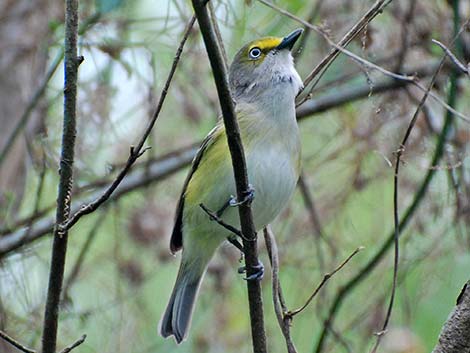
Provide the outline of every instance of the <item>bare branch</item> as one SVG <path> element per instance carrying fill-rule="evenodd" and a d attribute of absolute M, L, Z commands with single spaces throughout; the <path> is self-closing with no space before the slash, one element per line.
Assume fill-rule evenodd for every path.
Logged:
<path fill-rule="evenodd" d="M 228 144 L 232 161 L 238 200 L 242 200 L 249 187 L 244 151 L 237 122 L 233 103 L 229 89 L 227 75 L 224 64 L 221 50 L 218 44 L 214 29 L 209 16 L 205 0 L 191 0 L 195 11 L 211 65 L 222 111 Z M 259 353 L 267 352 L 262 299 L 260 281 L 247 281 L 253 348 L 254 352 Z M 256 231 L 254 226 L 250 203 L 243 203 L 238 207 L 240 220 L 241 230 L 244 236 L 243 243 L 247 273 L 248 277 L 253 274 L 258 263 L 258 256 Z"/>
<path fill-rule="evenodd" d="M 11 337 L 4 332 L 0 330 L 0 338 L 1 338 L 19 350 L 26 353 L 36 353 L 36 351 L 28 348 L 23 345 L 16 340 Z"/>
<path fill-rule="evenodd" d="M 80 338 L 69 346 L 63 349 L 60 353 L 68 353 L 72 351 L 75 348 L 82 344 L 85 340 L 87 336 L 86 334 L 85 334 L 80 337 L 82 338 Z"/>
<path fill-rule="evenodd" d="M 436 44 L 444 50 L 446 54 L 460 71 L 466 74 L 470 74 L 469 67 L 460 62 L 457 58 L 451 51 L 451 50 L 438 40 L 432 39 L 432 42 Z"/>
<path fill-rule="evenodd" d="M 331 272 L 324 275 L 323 279 L 307 300 L 306 303 L 299 308 L 290 311 L 286 313 L 286 316 L 293 317 L 305 309 L 315 297 L 323 286 L 329 281 L 329 279 L 342 269 L 357 253 L 358 253 L 365 248 L 361 246 L 353 251 L 342 263 Z"/>
<path fill-rule="evenodd" d="M 59 305 L 65 268 L 68 235 L 67 231 L 61 231 L 58 226 L 67 220 L 70 214 L 71 194 L 73 183 L 73 170 L 76 129 L 76 111 L 78 68 L 80 62 L 77 56 L 78 16 L 78 0 L 66 0 L 65 19 L 64 69 L 65 73 L 64 90 L 64 111 L 61 154 L 60 163 L 56 218 L 56 225 L 53 236 L 54 237 L 52 251 L 45 311 L 42 338 L 42 353 L 56 353 Z"/>
<path fill-rule="evenodd" d="M 220 218 L 216 213 L 209 209 L 203 204 L 199 204 L 199 205 L 209 217 L 211 221 L 214 221 L 229 231 L 242 238 L 244 238 L 244 236 L 242 232 L 233 226 L 227 223 Z"/>

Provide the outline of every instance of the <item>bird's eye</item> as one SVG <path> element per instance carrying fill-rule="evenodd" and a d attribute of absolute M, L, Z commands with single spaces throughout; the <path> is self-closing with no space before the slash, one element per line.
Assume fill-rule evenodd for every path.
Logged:
<path fill-rule="evenodd" d="M 249 55 L 251 59 L 258 59 L 260 57 L 261 53 L 261 52 L 260 48 L 256 47 L 255 47 L 250 50 Z"/>

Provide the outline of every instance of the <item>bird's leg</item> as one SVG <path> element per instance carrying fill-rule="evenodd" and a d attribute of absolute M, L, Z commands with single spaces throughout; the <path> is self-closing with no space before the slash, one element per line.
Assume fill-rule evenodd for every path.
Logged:
<path fill-rule="evenodd" d="M 255 266 L 250 267 L 255 271 L 252 274 L 244 278 L 245 280 L 249 281 L 258 280 L 256 281 L 261 281 L 264 275 L 264 267 L 263 263 L 259 260 L 258 259 L 258 264 Z M 242 274 L 243 273 L 247 273 L 247 270 L 246 266 L 243 266 L 238 269 L 238 273 Z"/>
<path fill-rule="evenodd" d="M 250 184 L 249 183 L 248 188 L 248 189 L 243 192 L 243 199 L 239 202 L 232 194 L 231 196 L 228 202 L 229 202 L 229 206 L 234 207 L 239 206 L 243 204 L 251 204 L 254 199 L 255 195 L 255 191 L 254 187 Z"/>
<path fill-rule="evenodd" d="M 258 260 L 258 265 L 252 267 L 255 271 L 254 273 L 244 278 L 246 280 L 250 280 L 248 281 L 255 280 L 262 280 L 262 279 L 264 275 L 264 266 L 262 262 Z M 240 243 L 235 235 L 233 235 L 228 237 L 227 236 L 227 240 L 239 250 L 242 254 L 242 257 L 244 254 L 244 248 L 242 244 Z M 246 266 L 243 266 L 238 269 L 238 273 L 242 274 L 247 272 L 246 270 Z"/>
<path fill-rule="evenodd" d="M 255 190 L 251 184 L 248 185 L 248 191 L 247 189 L 244 193 L 242 201 L 238 201 L 236 197 L 232 195 L 231 194 L 229 198 L 224 204 L 216 213 L 216 214 L 220 218 L 228 207 L 236 207 L 246 203 L 251 204 L 251 203 L 254 199 L 255 195 Z"/>
<path fill-rule="evenodd" d="M 209 216 L 212 221 L 215 221 L 234 234 L 227 237 L 227 241 L 233 245 L 244 255 L 244 248 L 237 238 L 237 236 L 245 239 L 241 231 L 226 223 L 220 218 L 228 207 L 236 207 L 246 203 L 251 203 L 254 199 L 255 191 L 252 185 L 248 185 L 248 190 L 244 193 L 242 201 L 238 201 L 235 196 L 231 195 L 227 201 L 218 211 L 214 212 L 210 210 L 201 203 L 200 206 Z M 261 261 L 258 260 L 258 264 L 252 267 L 253 273 L 243 279 L 250 281 L 255 280 L 260 281 L 264 275 L 264 266 Z M 243 266 L 238 269 L 238 274 L 247 273 L 247 266 Z"/>

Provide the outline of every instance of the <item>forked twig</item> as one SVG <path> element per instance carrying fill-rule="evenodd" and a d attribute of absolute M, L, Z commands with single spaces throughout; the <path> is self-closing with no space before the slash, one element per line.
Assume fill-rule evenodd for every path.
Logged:
<path fill-rule="evenodd" d="M 331 278 L 333 276 L 343 268 L 344 268 L 349 261 L 358 253 L 366 247 L 360 246 L 353 251 L 344 261 L 331 272 L 324 275 L 323 279 L 310 296 L 307 300 L 305 304 L 298 308 L 294 310 L 288 311 L 285 315 L 292 318 L 296 315 L 304 310 L 316 296 L 320 290 Z"/>

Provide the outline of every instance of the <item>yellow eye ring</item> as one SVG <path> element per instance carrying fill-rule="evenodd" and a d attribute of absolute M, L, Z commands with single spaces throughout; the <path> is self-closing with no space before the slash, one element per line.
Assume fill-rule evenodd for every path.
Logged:
<path fill-rule="evenodd" d="M 257 47 L 253 47 L 249 52 L 249 55 L 250 59 L 258 59 L 261 55 L 261 49 Z"/>

